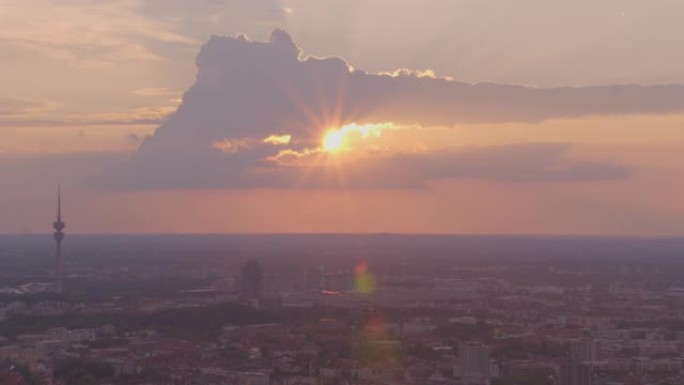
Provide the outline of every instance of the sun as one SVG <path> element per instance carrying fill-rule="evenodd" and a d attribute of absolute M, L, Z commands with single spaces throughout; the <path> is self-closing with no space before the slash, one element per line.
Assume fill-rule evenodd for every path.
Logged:
<path fill-rule="evenodd" d="M 350 123 L 340 127 L 331 128 L 325 133 L 320 146 L 320 151 L 331 153 L 337 153 L 345 151 L 350 151 L 355 143 L 370 138 L 379 138 L 385 129 L 391 129 L 395 127 L 392 123 L 376 123 L 362 124 Z"/>
<path fill-rule="evenodd" d="M 345 135 L 344 131 L 339 129 L 335 129 L 327 132 L 323 139 L 322 147 L 325 152 L 335 152 L 339 151 L 343 148 Z"/>

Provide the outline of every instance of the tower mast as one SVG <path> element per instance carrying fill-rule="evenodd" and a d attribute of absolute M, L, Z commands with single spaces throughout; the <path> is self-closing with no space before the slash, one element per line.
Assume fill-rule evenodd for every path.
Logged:
<path fill-rule="evenodd" d="M 63 294 L 64 288 L 62 265 L 62 242 L 65 235 L 63 231 L 66 226 L 62 219 L 61 210 L 61 186 L 58 185 L 57 210 L 57 215 L 56 220 L 53 224 L 54 231 L 54 238 L 56 242 L 56 263 L 55 267 L 56 289 L 59 294 Z"/>

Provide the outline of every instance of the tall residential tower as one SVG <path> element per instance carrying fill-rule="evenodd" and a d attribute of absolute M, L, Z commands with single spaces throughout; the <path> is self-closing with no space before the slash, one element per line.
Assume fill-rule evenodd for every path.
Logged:
<path fill-rule="evenodd" d="M 263 267 L 257 261 L 251 260 L 242 266 L 240 278 L 240 293 L 244 299 L 251 300 L 257 300 L 261 298 L 264 292 L 263 271 Z"/>
<path fill-rule="evenodd" d="M 64 288 L 62 265 L 62 242 L 65 235 L 63 231 L 66 226 L 62 219 L 61 210 L 61 189 L 58 185 L 57 214 L 56 220 L 53 224 L 54 231 L 54 238 L 56 242 L 56 263 L 55 268 L 56 286 L 56 290 L 59 294 L 63 294 Z"/>

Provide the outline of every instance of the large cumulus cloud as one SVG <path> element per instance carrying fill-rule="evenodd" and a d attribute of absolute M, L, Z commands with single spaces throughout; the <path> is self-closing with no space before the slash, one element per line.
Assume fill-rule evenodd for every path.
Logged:
<path fill-rule="evenodd" d="M 184 95 L 182 104 L 152 136 L 145 139 L 127 166 L 113 171 L 108 181 L 129 186 L 173 188 L 221 187 L 332 186 L 338 183 L 322 169 L 306 170 L 306 179 L 299 168 L 278 164 L 271 159 L 283 148 L 262 142 L 269 135 L 291 135 L 290 150 L 300 151 L 317 146 L 325 126 L 355 122 L 391 122 L 402 125 L 434 125 L 449 126 L 460 123 L 537 122 L 549 119 L 595 115 L 676 113 L 684 111 L 684 87 L 676 85 L 656 86 L 621 85 L 600 87 L 543 89 L 495 84 L 470 84 L 403 71 L 392 74 L 369 74 L 352 68 L 341 58 L 301 58 L 301 51 L 286 32 L 276 29 L 268 42 L 253 42 L 244 37 L 212 37 L 202 48 L 197 58 L 198 72 L 196 82 Z M 346 184 L 374 187 L 423 185 L 430 180 L 464 177 L 511 181 L 576 181 L 621 178 L 629 175 L 626 169 L 610 163 L 570 161 L 566 156 L 568 144 L 534 143 L 529 145 L 497 146 L 465 151 L 450 150 L 421 154 L 393 153 L 350 164 L 345 168 Z M 226 143 L 236 150 L 227 151 L 216 143 Z"/>

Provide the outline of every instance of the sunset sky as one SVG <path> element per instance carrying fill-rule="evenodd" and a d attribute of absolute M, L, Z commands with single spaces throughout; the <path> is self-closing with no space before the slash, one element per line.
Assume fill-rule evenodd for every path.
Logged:
<path fill-rule="evenodd" d="M 61 183 L 67 233 L 222 233 L 356 232 L 684 236 L 684 3 L 680 0 L 421 0 L 122 0 L 5 0 L 0 3 L 0 233 L 49 233 L 55 210 L 57 183 Z"/>

